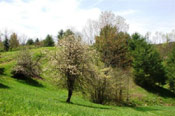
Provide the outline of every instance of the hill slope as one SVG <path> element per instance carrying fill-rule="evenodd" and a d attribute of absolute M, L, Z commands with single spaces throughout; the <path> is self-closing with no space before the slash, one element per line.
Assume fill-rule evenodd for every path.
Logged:
<path fill-rule="evenodd" d="M 92 103 L 84 98 L 83 98 L 81 94 L 77 92 L 73 94 L 72 100 L 73 104 L 68 104 L 65 102 L 67 95 L 67 91 L 63 89 L 60 89 L 53 84 L 49 81 L 49 77 L 44 77 L 44 80 L 28 80 L 24 81 L 11 78 L 11 73 L 10 75 L 11 69 L 15 63 L 15 59 L 17 52 L 6 52 L 2 54 L 0 62 L 0 68 L 4 66 L 5 70 L 4 75 L 0 75 L 0 116 L 58 116 L 118 116 L 159 116 L 175 116 L 175 106 L 161 106 L 164 105 L 175 105 L 175 99 L 173 98 L 160 95 L 157 93 L 151 93 L 133 84 L 131 87 L 131 101 L 141 105 L 148 105 L 150 106 L 130 107 L 123 107 L 103 105 L 96 104 Z M 40 48 L 31 50 L 36 54 L 42 50 L 51 50 L 55 48 Z"/>

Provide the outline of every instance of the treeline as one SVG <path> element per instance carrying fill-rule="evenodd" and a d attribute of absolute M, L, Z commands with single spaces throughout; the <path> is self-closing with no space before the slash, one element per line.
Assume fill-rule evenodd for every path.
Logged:
<path fill-rule="evenodd" d="M 26 46 L 34 48 L 37 47 L 45 47 L 54 46 L 55 44 L 53 37 L 51 35 L 47 35 L 45 39 L 43 40 L 39 40 L 37 37 L 36 40 L 32 39 L 29 38 L 26 42 L 21 42 L 19 41 L 24 38 L 17 37 L 19 36 L 16 33 L 12 33 L 9 38 L 7 35 L 3 34 L 1 34 L 5 36 L 1 36 L 0 41 L 0 49 L 1 53 L 3 51 L 8 51 L 19 50 L 22 48 L 20 47 Z M 2 40 L 3 37 L 3 42 Z"/>
<path fill-rule="evenodd" d="M 125 21 L 122 17 L 116 16 L 110 12 L 102 12 L 102 13 L 98 21 L 94 21 L 90 23 L 89 27 L 91 27 L 90 34 L 86 29 L 86 38 L 94 37 L 95 41 L 90 43 L 90 44 L 83 40 L 81 34 L 77 34 L 69 29 L 65 31 L 61 30 L 58 34 L 58 43 L 55 50 L 51 52 L 48 56 L 41 54 L 34 58 L 30 53 L 30 51 L 24 49 L 21 51 L 17 60 L 17 63 L 12 72 L 14 77 L 26 78 L 40 78 L 42 71 L 40 60 L 43 57 L 47 57 L 51 66 L 49 67 L 52 72 L 56 72 L 56 74 L 61 74 L 56 78 L 59 78 L 59 84 L 63 84 L 68 91 L 68 95 L 67 102 L 71 102 L 71 97 L 74 91 L 76 90 L 80 91 L 91 99 L 92 102 L 103 104 L 112 102 L 118 104 L 125 103 L 129 103 L 130 96 L 129 93 L 130 86 L 130 82 L 133 81 L 140 86 L 145 87 L 153 88 L 157 86 L 162 87 L 167 84 L 170 90 L 175 93 L 175 47 L 166 58 L 161 57 L 155 46 L 147 41 L 147 36 L 143 36 L 137 33 L 131 35 L 127 33 L 128 26 Z M 28 40 L 27 45 L 39 44 L 43 42 L 43 46 L 55 46 L 52 36 L 48 35 L 45 40 L 41 41 L 37 40 L 34 43 L 33 40 Z M 7 37 L 4 42 L 4 47 L 8 45 Z M 18 38 L 14 34 L 8 41 L 12 41 L 12 38 Z M 12 46 L 19 45 L 20 42 L 12 42 L 18 44 Z M 13 39 L 15 41 L 18 39 Z M 11 47 L 7 47 L 8 49 Z"/>
<path fill-rule="evenodd" d="M 73 34 L 73 33 L 74 32 L 69 29 L 68 29 L 65 31 L 61 30 L 59 31 L 56 39 L 57 39 L 57 41 L 54 41 L 54 37 L 53 36 L 48 34 L 45 38 L 44 40 L 40 40 L 39 38 L 34 39 L 30 38 L 29 37 L 26 42 L 26 39 L 27 37 L 24 38 L 17 35 L 18 34 L 14 32 L 11 34 L 7 34 L 7 31 L 3 32 L 5 33 L 0 33 L 1 37 L 0 35 L 0 50 L 1 52 L 5 51 L 9 51 L 18 50 L 22 47 L 24 46 L 28 46 L 29 48 L 46 47 L 51 47 L 56 45 L 56 42 L 57 42 L 63 38 L 63 37 Z"/>

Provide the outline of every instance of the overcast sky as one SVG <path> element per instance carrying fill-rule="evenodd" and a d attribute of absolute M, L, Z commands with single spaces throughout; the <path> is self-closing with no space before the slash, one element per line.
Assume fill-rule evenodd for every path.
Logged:
<path fill-rule="evenodd" d="M 157 32 L 155 31 L 169 32 L 173 29 L 175 29 L 175 0 L 0 0 L 0 30 L 8 29 L 16 32 L 21 34 L 25 34 L 30 37 L 44 37 L 48 34 L 56 35 L 60 29 L 72 28 L 72 27 L 79 31 L 81 31 L 88 19 L 98 19 L 101 12 L 106 10 L 111 11 L 125 18 L 127 23 L 129 24 L 129 33 L 138 32 L 144 34 L 147 32 Z"/>

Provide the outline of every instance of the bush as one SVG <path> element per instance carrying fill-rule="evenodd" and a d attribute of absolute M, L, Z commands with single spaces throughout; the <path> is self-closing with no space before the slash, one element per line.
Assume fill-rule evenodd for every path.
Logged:
<path fill-rule="evenodd" d="M 128 94 L 129 86 L 129 75 L 128 71 L 127 74 L 124 70 L 111 68 L 112 67 L 105 68 L 103 63 L 99 60 L 95 62 L 89 67 L 89 71 L 90 75 L 88 75 L 92 78 L 86 78 L 89 79 L 87 83 L 88 83 L 88 87 L 85 88 L 90 96 L 92 102 L 101 104 L 112 103 L 119 104 L 123 104 L 124 102 L 129 100 L 129 92 Z"/>
<path fill-rule="evenodd" d="M 14 67 L 12 72 L 13 76 L 13 77 L 18 78 L 24 79 L 25 78 L 33 78 L 31 77 L 37 78 L 41 78 L 40 75 L 41 70 L 39 60 L 40 62 L 40 60 L 42 56 L 42 55 L 37 56 L 37 58 L 33 59 L 33 58 L 29 50 L 27 49 L 23 49 L 23 51 L 22 49 L 18 55 L 17 59 L 17 63 L 15 67 Z"/>

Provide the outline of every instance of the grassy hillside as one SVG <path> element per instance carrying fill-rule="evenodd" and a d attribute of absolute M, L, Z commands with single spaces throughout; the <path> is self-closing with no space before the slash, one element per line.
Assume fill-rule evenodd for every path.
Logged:
<path fill-rule="evenodd" d="M 159 91 L 144 90 L 143 88 L 139 87 L 132 83 L 130 93 L 130 101 L 138 105 L 137 107 L 122 107 L 106 105 L 102 105 L 91 103 L 88 99 L 83 97 L 80 93 L 76 92 L 72 98 L 72 104 L 67 104 L 65 101 L 67 97 L 67 91 L 63 89 L 60 89 L 52 82 L 48 72 L 42 73 L 44 80 L 19 80 L 12 78 L 10 73 L 12 68 L 15 64 L 15 60 L 18 50 L 14 52 L 5 52 L 1 54 L 0 68 L 5 68 L 3 75 L 0 75 L 0 116 L 166 116 L 175 116 L 175 110 L 175 98 L 168 94 L 167 93 L 166 89 L 161 89 L 159 93 Z M 32 51 L 35 55 L 41 51 L 46 50 L 52 50 L 55 48 L 41 48 L 37 49 L 33 49 Z M 43 59 L 43 68 L 45 68 L 48 63 L 46 59 Z M 165 92 L 162 94 L 160 93 Z"/>

